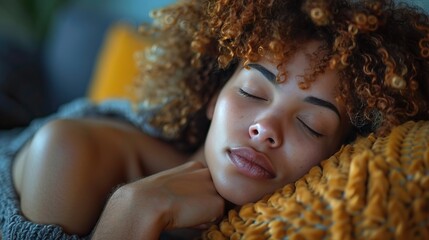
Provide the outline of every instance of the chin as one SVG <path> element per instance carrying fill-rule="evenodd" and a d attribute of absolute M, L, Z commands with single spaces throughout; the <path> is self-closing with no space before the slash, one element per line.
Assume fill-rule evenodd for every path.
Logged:
<path fill-rule="evenodd" d="M 253 180 L 246 177 L 236 171 L 234 167 L 231 166 L 231 164 L 227 164 L 221 167 L 217 166 L 211 166 L 209 167 L 214 185 L 218 193 L 221 197 L 227 201 L 240 206 L 251 202 L 255 202 L 259 200 L 267 194 L 271 192 L 267 187 L 268 182 L 263 184 L 258 180 Z"/>
<path fill-rule="evenodd" d="M 257 201 L 262 198 L 266 194 L 257 194 L 253 192 L 249 191 L 249 187 L 244 187 L 230 188 L 222 186 L 218 186 L 216 183 L 215 186 L 219 194 L 220 195 L 227 201 L 240 206 L 245 204 L 248 203 Z M 229 186 L 233 184 L 231 184 L 226 185 Z"/>
<path fill-rule="evenodd" d="M 225 194 L 220 194 L 225 200 L 234 204 L 234 205 L 241 206 L 247 203 L 253 202 L 258 200 L 259 199 L 252 200 L 254 199 L 250 200 L 250 199 L 240 195 L 236 194 L 227 195 Z"/>

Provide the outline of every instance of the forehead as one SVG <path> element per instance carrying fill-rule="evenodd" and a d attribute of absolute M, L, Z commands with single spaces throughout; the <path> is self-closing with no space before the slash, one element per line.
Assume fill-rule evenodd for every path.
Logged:
<path fill-rule="evenodd" d="M 309 84 L 301 88 L 310 89 L 311 85 L 313 85 L 318 88 L 329 82 L 329 87 L 323 87 L 322 89 L 334 89 L 338 85 L 339 75 L 338 71 L 329 67 L 329 52 L 326 46 L 320 41 L 313 40 L 300 44 L 296 50 L 283 62 L 275 62 L 270 57 L 266 57 L 257 62 L 277 76 L 277 80 L 280 84 L 290 82 L 295 82 L 298 84 L 305 82 Z"/>
<path fill-rule="evenodd" d="M 286 71 L 302 75 L 307 74 L 314 72 L 316 68 L 325 67 L 320 65 L 326 57 L 328 53 L 326 46 L 321 43 L 323 42 L 315 41 L 310 41 L 298 45 L 296 50 L 290 55 L 286 61 L 281 64 L 284 68 L 278 70 L 286 70 Z"/>
<path fill-rule="evenodd" d="M 317 40 L 307 40 L 297 44 L 292 44 L 287 52 L 286 51 L 281 59 L 276 59 L 274 52 L 266 52 L 262 55 L 260 55 L 260 59 L 256 61 L 265 64 L 269 70 L 280 74 L 278 81 L 282 81 L 282 73 L 286 72 L 290 72 L 301 75 L 311 75 L 314 71 L 321 72 L 320 66 L 325 70 L 325 66 L 328 66 L 330 61 L 331 51 L 329 45 L 323 41 Z M 244 59 L 243 62 L 246 65 L 251 62 L 249 59 Z"/>

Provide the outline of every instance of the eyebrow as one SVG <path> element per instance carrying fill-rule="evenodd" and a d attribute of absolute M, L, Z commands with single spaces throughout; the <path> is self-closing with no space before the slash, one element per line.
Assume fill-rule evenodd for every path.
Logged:
<path fill-rule="evenodd" d="M 276 75 L 267 69 L 263 66 L 259 64 L 254 63 L 250 63 L 246 65 L 258 71 L 267 79 L 272 83 L 276 85 L 277 85 Z"/>
<path fill-rule="evenodd" d="M 341 118 L 339 111 L 335 105 L 330 102 L 326 101 L 316 97 L 312 96 L 309 96 L 305 98 L 304 99 L 305 102 L 313 104 L 319 106 L 324 107 L 330 110 L 331 110 L 336 113 L 340 120 Z"/>
<path fill-rule="evenodd" d="M 305 98 L 304 97 L 304 102 L 323 107 L 328 109 L 332 111 L 341 119 L 341 116 L 338 109 L 335 105 L 328 101 L 327 101 L 313 96 L 309 96 Z M 258 71 L 268 80 L 272 83 L 277 86 L 278 84 L 276 79 L 276 75 L 261 65 L 256 63 L 249 63 L 247 66 L 252 68 Z"/>

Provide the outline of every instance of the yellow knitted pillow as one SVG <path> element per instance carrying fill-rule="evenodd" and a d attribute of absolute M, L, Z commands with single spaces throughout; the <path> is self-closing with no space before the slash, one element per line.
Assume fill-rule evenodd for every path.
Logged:
<path fill-rule="evenodd" d="M 339 239 L 429 239 L 429 122 L 408 122 L 394 129 L 389 136 L 382 138 L 369 137 L 356 140 L 353 144 L 346 145 L 336 154 L 310 170 L 308 174 L 293 184 L 289 184 L 274 193 L 255 203 L 245 205 L 238 210 L 231 210 L 226 218 L 218 225 L 213 226 L 204 234 L 203 239 Z"/>

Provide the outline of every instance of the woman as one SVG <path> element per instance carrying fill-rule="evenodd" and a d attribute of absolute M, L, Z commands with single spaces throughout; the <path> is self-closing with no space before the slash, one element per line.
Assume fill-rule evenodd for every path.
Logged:
<path fill-rule="evenodd" d="M 136 107 L 137 113 L 107 105 L 78 107 L 77 113 L 65 115 L 84 119 L 51 121 L 38 130 L 22 149 L 17 146 L 13 169 L 14 185 L 19 195 L 22 214 L 32 222 L 21 221 L 16 227 L 31 223 L 56 224 L 55 231 L 87 236 L 98 222 L 93 238 L 134 238 L 157 239 L 163 231 L 196 226 L 203 227 L 220 217 L 229 203 L 237 205 L 256 200 L 305 174 L 307 170 L 332 154 L 355 135 L 375 132 L 379 135 L 387 134 L 390 128 L 407 120 L 428 119 L 427 94 L 427 49 L 428 23 L 426 15 L 417 10 L 382 1 L 367 2 L 343 1 L 219 1 L 186 1 L 154 13 L 155 23 L 141 31 L 154 37 L 157 44 L 142 59 L 142 77 L 137 89 L 142 99 Z M 99 117 L 88 119 L 95 112 Z"/>

